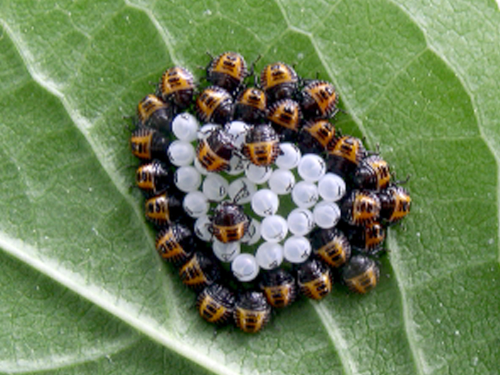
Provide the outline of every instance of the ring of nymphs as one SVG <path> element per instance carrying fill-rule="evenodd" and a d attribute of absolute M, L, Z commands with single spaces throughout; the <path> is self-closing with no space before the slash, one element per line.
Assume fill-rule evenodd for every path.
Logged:
<path fill-rule="evenodd" d="M 203 319 L 215 324 L 233 323 L 244 332 L 258 332 L 268 322 L 273 308 L 285 308 L 301 296 L 318 300 L 328 296 L 335 284 L 345 284 L 351 292 L 365 294 L 377 285 L 380 272 L 378 258 L 383 252 L 387 228 L 403 219 L 409 213 L 411 200 L 407 190 L 392 177 L 388 163 L 376 152 L 368 152 L 360 139 L 340 132 L 332 123 L 338 111 L 338 93 L 329 81 L 299 77 L 292 66 L 279 62 L 265 65 L 258 76 L 254 71 L 257 60 L 249 66 L 239 53 L 227 52 L 211 59 L 199 84 L 192 73 L 184 67 L 174 67 L 165 71 L 154 94 L 148 94 L 138 105 L 135 126 L 130 139 L 132 153 L 142 161 L 136 173 L 136 184 L 145 194 L 145 216 L 157 229 L 156 247 L 160 256 L 177 268 L 182 282 L 197 293 L 196 308 Z"/>

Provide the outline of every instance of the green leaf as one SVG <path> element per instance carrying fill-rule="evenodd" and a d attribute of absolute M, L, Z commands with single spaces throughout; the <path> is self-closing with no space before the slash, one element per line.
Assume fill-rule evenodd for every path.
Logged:
<path fill-rule="evenodd" d="M 0 159 L 0 373 L 119 374 L 494 374 L 500 366 L 500 301 L 498 163 L 500 156 L 500 88 L 499 11 L 495 1 L 383 1 L 243 1 L 167 2 L 140 0 L 121 2 L 4 0 L 0 5 L 0 126 L 1 136 Z M 177 63 L 196 71 L 207 63 L 206 51 L 217 53 L 227 50 L 239 51 L 250 61 L 262 56 L 256 68 L 277 60 L 295 63 L 299 75 L 313 77 L 317 72 L 337 85 L 346 112 L 336 124 L 345 132 L 364 137 L 372 150 L 379 143 L 381 152 L 402 177 L 412 174 L 408 186 L 414 200 L 413 211 L 402 227 L 391 228 L 388 243 L 391 252 L 383 260 L 380 286 L 368 296 L 353 296 L 340 287 L 322 302 L 301 301 L 273 316 L 271 324 L 256 336 L 222 328 L 214 339 L 213 327 L 201 320 L 194 309 L 194 295 L 183 287 L 172 269 L 163 265 L 154 251 L 154 235 L 144 221 L 139 193 L 130 189 L 135 161 L 129 151 L 125 115 L 133 115 L 137 103 L 166 68 Z"/>

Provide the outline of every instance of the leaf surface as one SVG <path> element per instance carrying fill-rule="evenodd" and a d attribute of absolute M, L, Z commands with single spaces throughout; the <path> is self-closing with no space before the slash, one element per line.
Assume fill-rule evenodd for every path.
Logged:
<path fill-rule="evenodd" d="M 95 2 L 5 0 L 0 5 L 0 71 L 2 86 L 0 97 L 0 185 L 0 373 L 119 374 L 410 374 L 494 374 L 500 366 L 500 279 L 498 229 L 498 192 L 500 64 L 499 6 L 492 1 L 325 1 L 159 1 Z M 365 137 L 371 150 L 376 144 L 402 180 L 409 173 L 414 210 L 402 226 L 391 228 L 388 243 L 390 254 L 382 260 L 381 286 L 367 296 L 350 295 L 341 286 L 320 304 L 302 300 L 273 316 L 271 324 L 261 333 L 253 336 L 222 328 L 214 339 L 213 328 L 199 318 L 194 308 L 194 295 L 183 287 L 174 271 L 162 264 L 154 250 L 154 234 L 144 222 L 139 192 L 130 189 L 135 161 L 129 151 L 125 115 L 132 115 L 139 100 L 153 90 L 149 82 L 157 80 L 164 69 L 178 63 L 202 75 L 196 68 L 207 64 L 206 50 L 216 54 L 228 50 L 240 51 L 249 62 L 262 55 L 256 70 L 276 60 L 294 63 L 300 76 L 314 77 L 316 73 L 335 83 L 347 114 L 340 114 L 337 126 L 347 133 Z"/>

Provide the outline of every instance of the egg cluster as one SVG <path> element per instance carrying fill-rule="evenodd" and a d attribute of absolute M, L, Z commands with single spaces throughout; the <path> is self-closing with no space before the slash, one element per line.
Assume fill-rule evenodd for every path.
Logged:
<path fill-rule="evenodd" d="M 300 78 L 292 67 L 280 62 L 264 66 L 258 80 L 254 73 L 255 61 L 249 69 L 244 59 L 239 53 L 227 52 L 211 59 L 206 71 L 206 87 L 196 86 L 193 74 L 183 67 L 171 67 L 163 75 L 154 94 L 147 95 L 137 106 L 137 125 L 130 139 L 132 153 L 144 163 L 137 169 L 136 182 L 146 195 L 145 216 L 158 229 L 156 247 L 161 257 L 178 268 L 181 281 L 197 293 L 197 308 L 203 319 L 216 324 L 232 322 L 245 332 L 258 332 L 270 318 L 271 309 L 289 306 L 299 295 L 318 300 L 330 293 L 334 280 L 344 284 L 353 292 L 366 293 L 377 285 L 380 273 L 377 258 L 382 253 L 387 227 L 402 220 L 409 212 L 411 200 L 407 191 L 392 179 L 389 166 L 378 153 L 368 152 L 360 139 L 340 133 L 330 122 L 337 113 L 338 96 L 332 84 L 324 80 Z M 253 86 L 244 83 L 253 78 Z"/>

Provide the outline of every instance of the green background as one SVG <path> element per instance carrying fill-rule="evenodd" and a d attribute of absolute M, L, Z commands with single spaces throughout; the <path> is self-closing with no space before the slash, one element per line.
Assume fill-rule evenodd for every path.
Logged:
<path fill-rule="evenodd" d="M 500 155 L 500 37 L 498 5 L 492 1 L 347 0 L 341 1 L 140 1 L 4 1 L 0 3 L 0 309 L 0 373 L 129 374 L 498 374 L 500 363 L 500 281 L 498 227 L 498 162 Z M 215 54 L 228 50 L 240 51 L 249 62 L 262 55 L 258 68 L 277 60 L 295 63 L 298 74 L 310 77 L 317 73 L 335 83 L 348 115 L 340 114 L 337 125 L 345 132 L 365 137 L 371 150 L 379 143 L 381 151 L 400 176 L 413 175 L 408 185 L 413 197 L 413 210 L 403 227 L 392 228 L 388 237 L 389 256 L 385 258 L 379 287 L 367 296 L 350 295 L 341 287 L 320 303 L 302 300 L 274 316 L 269 326 L 258 335 L 247 335 L 231 329 L 221 329 L 214 338 L 213 328 L 196 315 L 193 294 L 183 287 L 172 270 L 161 263 L 153 248 L 154 234 L 144 222 L 139 191 L 129 189 L 137 162 L 128 151 L 128 132 L 122 116 L 130 114 L 166 68 L 177 63 L 201 74 L 197 67 L 207 65 L 206 50 Z"/>

